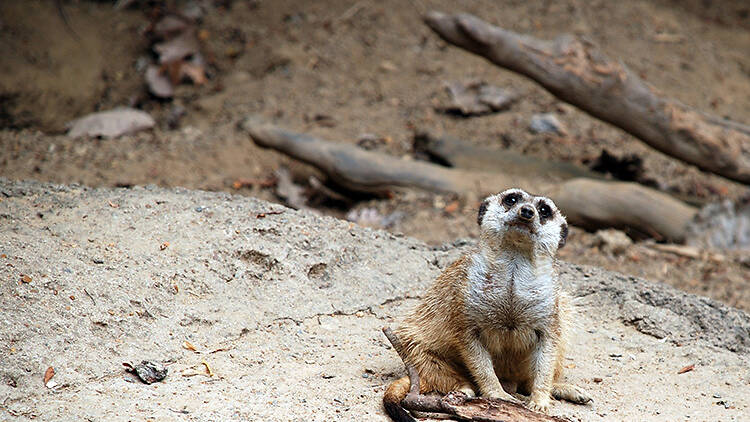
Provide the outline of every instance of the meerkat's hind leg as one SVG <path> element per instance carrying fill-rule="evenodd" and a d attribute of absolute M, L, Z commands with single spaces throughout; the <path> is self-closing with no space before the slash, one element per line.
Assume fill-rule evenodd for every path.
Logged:
<path fill-rule="evenodd" d="M 558 400 L 564 400 L 576 404 L 584 404 L 590 402 L 592 399 L 590 395 L 584 390 L 574 385 L 562 383 L 554 383 L 551 392 L 552 397 Z"/>

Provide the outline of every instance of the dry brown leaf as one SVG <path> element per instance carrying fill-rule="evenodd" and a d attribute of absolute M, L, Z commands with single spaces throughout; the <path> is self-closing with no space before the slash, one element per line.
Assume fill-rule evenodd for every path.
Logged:
<path fill-rule="evenodd" d="M 692 364 L 682 368 L 676 373 L 681 374 L 694 370 L 695 366 L 696 365 Z"/>
<path fill-rule="evenodd" d="M 53 367 L 49 366 L 45 372 L 44 377 L 44 384 L 46 387 L 51 378 L 55 375 L 55 371 Z"/>
<path fill-rule="evenodd" d="M 113 201 L 108 201 L 109 206 L 113 208 L 119 208 L 120 205 L 112 202 Z"/>
<path fill-rule="evenodd" d="M 194 345 L 193 345 L 188 341 L 187 340 L 183 342 L 183 347 L 188 350 L 195 352 L 197 352 L 197 350 Z"/>
<path fill-rule="evenodd" d="M 204 360 L 201 361 L 201 362 L 205 367 L 209 376 L 213 378 L 214 374 L 211 368 L 208 363 Z"/>
<path fill-rule="evenodd" d="M 179 69 L 180 75 L 180 79 L 183 79 L 185 77 L 189 78 L 195 85 L 201 85 L 207 83 L 207 78 L 203 66 L 189 63 L 183 62 Z"/>
<path fill-rule="evenodd" d="M 33 279 L 29 276 L 25 274 L 22 274 L 21 277 L 21 282 L 26 283 L 30 283 L 32 280 Z"/>
<path fill-rule="evenodd" d="M 444 211 L 451 214 L 457 211 L 459 207 L 459 203 L 458 201 L 454 201 L 444 207 Z"/>

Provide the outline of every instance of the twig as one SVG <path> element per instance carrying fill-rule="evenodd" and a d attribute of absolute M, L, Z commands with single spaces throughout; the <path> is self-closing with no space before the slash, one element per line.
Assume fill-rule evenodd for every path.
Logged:
<path fill-rule="evenodd" d="M 92 301 L 94 306 L 96 306 L 96 302 L 92 295 L 84 288 L 85 289 L 83 289 L 85 293 Z"/>

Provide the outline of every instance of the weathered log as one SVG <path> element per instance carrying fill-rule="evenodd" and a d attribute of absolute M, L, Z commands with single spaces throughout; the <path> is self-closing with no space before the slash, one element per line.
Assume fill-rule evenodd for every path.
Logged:
<path fill-rule="evenodd" d="M 662 97 L 622 63 L 608 58 L 592 44 L 567 35 L 548 41 L 520 34 L 494 26 L 468 14 L 448 15 L 431 11 L 425 18 L 426 24 L 446 41 L 483 57 L 495 64 L 530 78 L 560 99 L 577 107 L 593 116 L 616 126 L 640 139 L 657 150 L 708 171 L 750 185 L 750 134 L 745 125 L 703 114 L 675 100 Z"/>
<path fill-rule="evenodd" d="M 240 125 L 258 145 L 276 150 L 317 167 L 336 183 L 353 191 L 380 192 L 400 187 L 411 187 L 437 192 L 450 192 L 481 197 L 512 187 L 520 187 L 528 191 L 548 195 L 567 216 L 571 224 L 592 229 L 615 227 L 665 240 L 679 242 L 684 240 L 687 224 L 696 213 L 696 209 L 663 193 L 634 183 L 601 181 L 590 179 L 576 178 L 560 183 L 549 183 L 528 177 L 511 176 L 500 173 L 469 171 L 448 168 L 424 162 L 408 161 L 387 155 L 363 150 L 347 144 L 329 142 L 306 135 L 292 132 L 250 118 L 243 121 Z"/>
<path fill-rule="evenodd" d="M 241 128 L 247 132 L 259 146 L 275 149 L 299 160 L 317 167 L 337 184 L 352 191 L 378 193 L 398 187 L 414 187 L 435 192 L 460 192 L 465 194 L 471 192 L 481 195 L 494 190 L 496 186 L 531 186 L 538 190 L 539 184 L 527 178 L 491 173 L 479 173 L 454 170 L 424 162 L 400 159 L 392 156 L 364 150 L 352 145 L 321 140 L 308 135 L 292 132 L 267 124 L 254 118 L 249 118 L 241 123 Z"/>
<path fill-rule="evenodd" d="M 597 179 L 603 179 L 602 175 L 570 163 L 546 160 L 536 157 L 507 150 L 494 150 L 478 147 L 447 135 L 438 136 L 428 132 L 423 131 L 416 134 L 414 142 L 415 150 L 425 153 L 435 162 L 459 169 L 480 171 L 499 172 L 510 175 L 526 176 L 533 175 L 534 178 L 551 182 L 557 182 L 579 177 Z"/>
<path fill-rule="evenodd" d="M 420 386 L 419 375 L 414 366 L 408 363 L 403 354 L 400 341 L 390 328 L 384 327 L 383 332 L 398 354 L 404 364 L 410 379 L 410 389 L 406 397 L 402 400 L 401 405 L 407 410 L 451 415 L 461 420 L 481 422 L 501 422 L 514 421 L 537 422 L 564 422 L 569 420 L 560 417 L 550 416 L 530 410 L 518 404 L 498 399 L 478 398 L 471 398 L 460 392 L 450 392 L 444 396 L 420 394 Z"/>

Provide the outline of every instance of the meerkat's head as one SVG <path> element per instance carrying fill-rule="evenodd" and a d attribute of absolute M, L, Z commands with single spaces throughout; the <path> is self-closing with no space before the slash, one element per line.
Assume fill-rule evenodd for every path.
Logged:
<path fill-rule="evenodd" d="M 536 246 L 552 255 L 565 244 L 568 233 L 568 226 L 565 218 L 557 208 L 553 201 L 543 196 L 535 196 L 517 188 L 512 188 L 486 198 L 480 205 L 477 219 L 483 239 L 491 241 L 499 241 L 506 245 L 529 246 Z"/>

